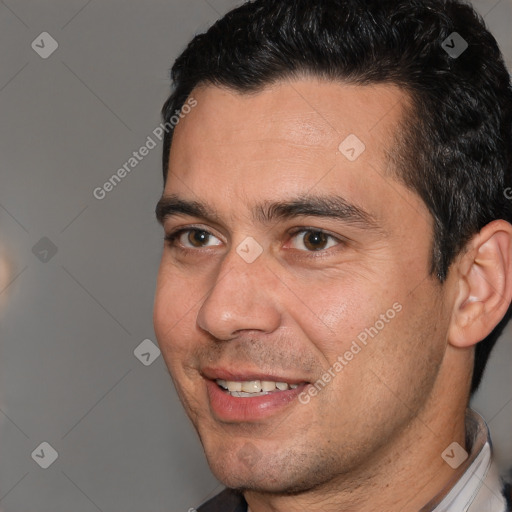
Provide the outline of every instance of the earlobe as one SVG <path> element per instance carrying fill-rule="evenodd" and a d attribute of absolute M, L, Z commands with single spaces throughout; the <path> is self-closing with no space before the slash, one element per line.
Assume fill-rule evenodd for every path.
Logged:
<path fill-rule="evenodd" d="M 457 273 L 458 287 L 458 293 L 455 302 L 448 336 L 448 340 L 451 345 L 460 348 L 466 348 L 474 345 L 486 337 L 500 321 L 506 313 L 512 299 L 512 225 L 503 220 L 496 220 L 487 225 L 468 242 L 466 251 L 459 259 L 454 269 Z"/>

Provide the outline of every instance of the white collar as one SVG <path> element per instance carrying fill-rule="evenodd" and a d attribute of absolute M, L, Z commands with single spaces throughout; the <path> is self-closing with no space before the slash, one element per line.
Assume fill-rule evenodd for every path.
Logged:
<path fill-rule="evenodd" d="M 466 415 L 466 444 L 471 452 L 468 458 L 461 466 L 457 468 L 456 473 L 444 490 L 420 510 L 420 512 L 483 512 L 506 512 L 506 502 L 502 493 L 502 484 L 495 464 L 492 459 L 492 447 L 488 428 L 482 417 L 468 408 Z M 251 512 L 249 506 L 246 512 Z"/>
<path fill-rule="evenodd" d="M 495 464 L 492 459 L 492 446 L 488 428 L 482 417 L 469 408 L 466 413 L 466 444 L 470 451 L 468 459 L 457 469 L 455 475 L 444 489 L 419 512 L 479 512 L 483 511 L 490 512 L 506 512 L 506 502 L 502 492 L 502 484 Z"/>

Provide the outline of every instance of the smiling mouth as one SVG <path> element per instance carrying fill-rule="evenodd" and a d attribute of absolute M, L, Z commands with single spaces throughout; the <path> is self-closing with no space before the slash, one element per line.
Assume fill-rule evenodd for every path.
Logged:
<path fill-rule="evenodd" d="M 221 389 L 227 394 L 239 398 L 263 396 L 266 395 L 295 389 L 306 383 L 296 384 L 291 384 L 284 382 L 265 381 L 261 380 L 241 381 L 230 381 L 219 379 L 214 380 Z"/>

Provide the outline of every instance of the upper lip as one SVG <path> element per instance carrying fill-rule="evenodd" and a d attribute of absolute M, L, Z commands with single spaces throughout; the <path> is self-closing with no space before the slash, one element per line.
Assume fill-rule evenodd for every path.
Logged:
<path fill-rule="evenodd" d="M 252 370 L 245 370 L 238 368 L 235 370 L 230 370 L 226 368 L 215 368 L 207 367 L 202 369 L 200 373 L 206 378 L 212 380 L 239 381 L 241 382 L 258 380 L 262 381 L 283 382 L 290 384 L 300 384 L 308 381 L 307 380 L 295 377 L 266 373 L 262 373 Z"/>

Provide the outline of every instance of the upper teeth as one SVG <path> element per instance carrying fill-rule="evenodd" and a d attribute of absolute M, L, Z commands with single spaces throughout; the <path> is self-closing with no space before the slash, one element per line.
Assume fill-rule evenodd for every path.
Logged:
<path fill-rule="evenodd" d="M 275 391 L 276 389 L 282 391 L 290 389 L 294 389 L 299 386 L 296 384 L 289 384 L 285 382 L 277 382 L 260 380 L 246 381 L 229 381 L 218 379 L 216 381 L 218 385 L 231 392 L 258 393 Z"/>

